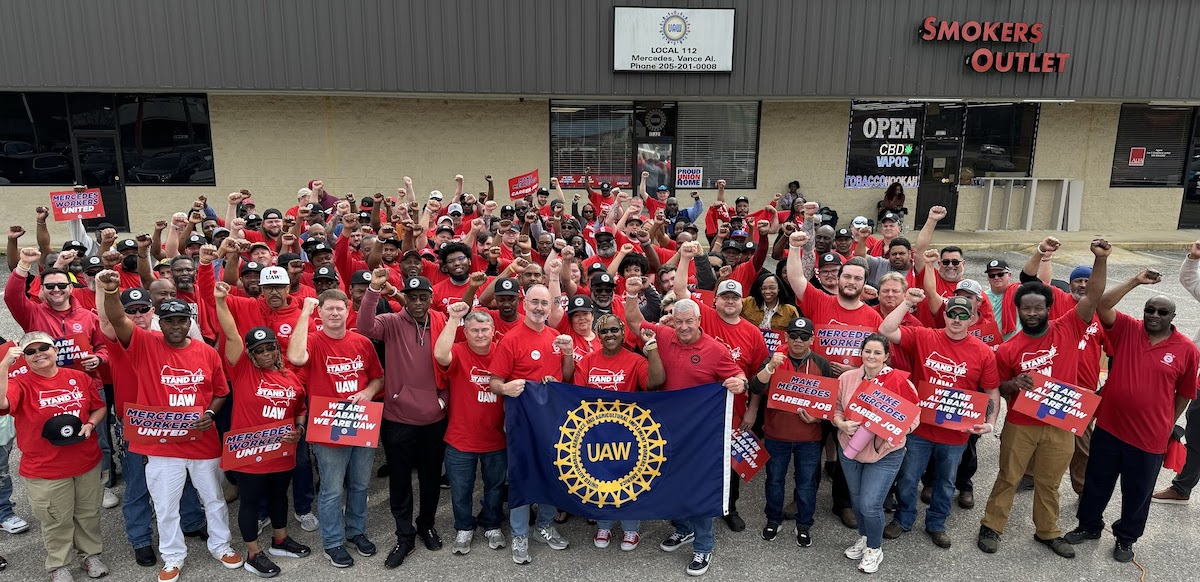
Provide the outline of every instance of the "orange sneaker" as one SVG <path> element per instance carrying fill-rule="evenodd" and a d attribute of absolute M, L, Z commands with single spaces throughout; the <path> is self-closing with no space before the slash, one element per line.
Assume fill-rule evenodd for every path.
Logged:
<path fill-rule="evenodd" d="M 161 570 L 158 578 L 159 582 L 175 582 L 179 579 L 181 568 L 181 564 L 172 562 L 167 562 Z"/>
<path fill-rule="evenodd" d="M 228 569 L 234 569 L 241 568 L 245 562 L 239 553 L 229 550 L 219 557 L 219 560 L 224 567 Z"/>

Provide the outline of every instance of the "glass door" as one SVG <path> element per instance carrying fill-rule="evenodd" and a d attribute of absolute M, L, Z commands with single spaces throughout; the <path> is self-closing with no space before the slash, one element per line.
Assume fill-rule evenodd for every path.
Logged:
<path fill-rule="evenodd" d="M 102 218 L 88 219 L 83 221 L 89 230 L 104 222 L 110 223 L 120 232 L 129 232 L 129 219 L 126 194 L 124 189 L 125 177 L 125 170 L 119 145 L 118 135 L 115 131 L 95 130 L 77 130 L 73 133 L 72 145 L 77 171 L 77 183 L 87 187 L 100 189 L 106 215 Z"/>

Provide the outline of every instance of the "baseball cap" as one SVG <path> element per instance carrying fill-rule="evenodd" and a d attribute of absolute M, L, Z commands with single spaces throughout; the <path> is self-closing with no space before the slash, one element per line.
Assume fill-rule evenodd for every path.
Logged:
<path fill-rule="evenodd" d="M 249 261 L 242 264 L 240 270 L 240 275 L 244 275 L 249 272 L 260 273 L 263 269 L 263 265 L 253 261 Z"/>
<path fill-rule="evenodd" d="M 606 272 L 600 272 L 593 275 L 590 280 L 589 288 L 595 288 L 601 286 L 606 286 L 615 288 L 616 284 L 611 275 Z"/>
<path fill-rule="evenodd" d="M 851 234 L 850 230 L 845 228 L 841 228 L 836 231 L 834 238 L 853 238 L 853 235 Z"/>
<path fill-rule="evenodd" d="M 786 334 L 798 333 L 802 338 L 806 339 L 810 338 L 814 335 L 815 331 L 813 324 L 810 319 L 800 317 L 790 321 L 786 328 Z"/>
<path fill-rule="evenodd" d="M 452 234 L 456 233 L 454 227 L 447 223 L 442 223 L 436 228 L 435 233 L 439 233 L 445 231 L 449 232 Z"/>
<path fill-rule="evenodd" d="M 505 205 L 501 207 L 500 211 L 502 215 L 506 213 L 515 213 L 515 207 L 511 205 Z"/>
<path fill-rule="evenodd" d="M 443 200 L 443 194 L 438 190 L 434 190 L 430 192 L 429 199 L 432 200 L 436 200 L 440 201 Z"/>
<path fill-rule="evenodd" d="M 698 233 L 699 227 L 693 222 L 687 222 L 683 229 L 691 231 Z"/>
<path fill-rule="evenodd" d="M 261 247 L 270 251 L 269 245 L 265 242 L 260 241 L 252 243 L 249 249 L 249 252 L 253 252 L 257 248 Z"/>
<path fill-rule="evenodd" d="M 821 267 L 829 265 L 842 265 L 843 261 L 839 255 L 834 253 L 827 253 L 822 255 L 818 259 L 818 267 Z"/>
<path fill-rule="evenodd" d="M 18 346 L 22 351 L 31 345 L 42 344 L 54 345 L 54 340 L 47 332 L 35 331 L 24 334 L 18 341 Z"/>
<path fill-rule="evenodd" d="M 423 260 L 421 252 L 415 249 L 409 249 L 402 254 L 400 261 L 408 260 L 410 257 L 414 257 L 419 260 Z"/>
<path fill-rule="evenodd" d="M 219 234 L 224 233 L 228 235 L 232 233 L 228 228 L 222 227 L 218 227 L 213 230 L 213 238 L 215 239 Z"/>
<path fill-rule="evenodd" d="M 107 229 L 115 229 L 115 227 L 112 223 L 108 222 L 101 222 L 96 226 L 94 230 L 98 232 Z"/>
<path fill-rule="evenodd" d="M 248 198 L 244 200 L 241 203 L 243 207 L 248 206 L 252 207 L 256 207 L 256 203 L 251 199 Z"/>
<path fill-rule="evenodd" d="M 740 238 L 744 239 L 749 236 L 747 230 L 735 230 L 731 232 L 731 238 Z"/>
<path fill-rule="evenodd" d="M 82 423 L 80 418 L 74 414 L 56 414 L 48 419 L 43 425 L 42 436 L 54 446 L 66 446 L 82 442 L 86 439 L 81 433 Z"/>
<path fill-rule="evenodd" d="M 578 312 L 589 312 L 593 310 L 594 306 L 593 302 L 590 297 L 583 295 L 574 295 L 570 300 L 568 305 L 567 314 L 571 315 Z"/>
<path fill-rule="evenodd" d="M 62 247 L 62 251 L 72 250 L 76 250 L 78 253 L 83 254 L 87 252 L 87 248 L 80 241 L 76 240 L 69 240 L 64 243 Z"/>
<path fill-rule="evenodd" d="M 207 240 L 201 235 L 194 234 L 189 237 L 185 246 L 196 245 L 201 245 L 206 244 Z M 133 247 L 136 248 L 136 242 Z"/>
<path fill-rule="evenodd" d="M 361 222 L 365 222 L 369 223 L 371 219 L 371 212 L 367 211 L 361 211 L 358 213 L 359 221 Z"/>
<path fill-rule="evenodd" d="M 290 285 L 290 280 L 286 271 L 283 267 L 271 266 L 263 269 L 260 273 L 259 286 L 278 285 Z"/>
<path fill-rule="evenodd" d="M 742 244 L 742 249 L 744 253 L 751 252 L 756 248 L 756 244 L 751 240 L 747 240 Z"/>
<path fill-rule="evenodd" d="M 634 215 L 629 217 L 626 221 L 627 225 L 636 221 L 639 225 L 643 224 L 644 220 L 642 216 L 638 215 Z"/>
<path fill-rule="evenodd" d="M 419 276 L 406 278 L 403 287 L 399 291 L 404 292 L 419 291 L 423 290 L 432 292 L 432 286 L 430 282 L 427 278 Z"/>
<path fill-rule="evenodd" d="M 499 296 L 520 296 L 518 281 L 512 278 L 501 278 L 496 280 L 494 290 L 494 295 Z"/>
<path fill-rule="evenodd" d="M 168 299 L 159 304 L 156 313 L 160 319 L 181 316 L 190 318 L 192 314 L 191 308 L 184 301 L 176 299 Z"/>
<path fill-rule="evenodd" d="M 851 225 L 856 228 L 860 228 L 870 226 L 869 220 L 864 216 L 856 216 L 852 221 Z"/>
<path fill-rule="evenodd" d="M 117 243 L 117 250 L 123 252 L 137 249 L 137 243 L 132 239 L 123 239 Z M 198 235 L 193 235 L 194 237 Z M 190 245 L 190 239 L 189 242 Z"/>
<path fill-rule="evenodd" d="M 323 279 L 327 279 L 336 281 L 338 279 L 336 271 L 334 268 L 328 266 L 324 266 L 315 270 L 312 276 L 312 280 Z"/>
<path fill-rule="evenodd" d="M 378 241 L 384 245 L 390 245 L 394 246 L 398 248 L 402 247 L 402 242 L 398 239 L 393 237 L 389 238 Z"/>
<path fill-rule="evenodd" d="M 86 274 L 89 270 L 98 269 L 103 269 L 104 267 L 102 259 L 97 256 L 91 256 L 84 259 L 83 264 L 83 270 Z"/>
<path fill-rule="evenodd" d="M 749 203 L 749 198 L 746 196 L 740 196 L 735 199 L 735 204 L 743 202 Z"/>
<path fill-rule="evenodd" d="M 883 222 L 890 221 L 898 223 L 902 221 L 897 214 L 890 212 L 886 212 L 880 220 L 881 224 Z"/>
<path fill-rule="evenodd" d="M 743 297 L 743 291 L 740 282 L 733 280 L 725 280 L 719 284 L 716 290 L 716 295 L 721 295 L 725 293 L 734 293 L 740 297 Z"/>
<path fill-rule="evenodd" d="M 373 208 L 374 204 L 373 197 L 365 196 L 359 202 L 360 208 Z"/>
<path fill-rule="evenodd" d="M 163 258 L 156 262 L 153 267 L 156 270 L 161 269 L 159 268 L 165 267 L 169 268 L 171 263 L 171 259 L 167 258 Z"/>
<path fill-rule="evenodd" d="M 732 249 L 740 251 L 744 248 L 742 246 L 739 242 L 732 240 L 727 240 L 722 243 L 721 250 L 723 251 L 728 249 Z"/>
<path fill-rule="evenodd" d="M 600 185 L 600 190 L 604 192 L 607 192 L 611 190 L 611 184 L 608 182 L 602 182 Z"/>
<path fill-rule="evenodd" d="M 314 192 L 312 190 L 306 187 L 301 187 L 303 188 L 298 189 L 297 198 L 305 197 L 310 195 Z"/>
<path fill-rule="evenodd" d="M 969 315 L 974 315 L 974 309 L 970 300 L 964 297 L 958 296 L 947 298 L 945 305 L 945 312 L 948 316 L 952 310 L 956 310 L 963 311 Z"/>
<path fill-rule="evenodd" d="M 606 267 L 600 263 L 592 263 L 587 269 L 587 275 L 590 277 L 592 273 L 606 271 Z"/>
<path fill-rule="evenodd" d="M 668 187 L 664 185 L 659 185 L 656 190 L 657 191 L 668 191 Z"/>
<path fill-rule="evenodd" d="M 262 217 L 257 214 L 251 213 L 244 217 L 246 223 L 257 222 L 262 222 Z"/>
<path fill-rule="evenodd" d="M 615 238 L 615 234 L 613 232 L 610 228 L 606 226 L 602 226 L 596 230 L 594 234 L 594 238 L 598 238 L 601 235 L 607 235 Z"/>
<path fill-rule="evenodd" d="M 281 267 L 285 267 L 293 261 L 299 261 L 303 259 L 299 254 L 288 252 L 280 254 L 277 258 L 276 264 Z"/>
<path fill-rule="evenodd" d="M 127 307 L 135 305 L 150 305 L 152 304 L 148 290 L 141 288 L 130 288 L 121 293 L 120 299 L 123 306 Z"/>
<path fill-rule="evenodd" d="M 310 203 L 305 206 L 310 212 L 312 214 L 319 214 L 324 215 L 325 211 L 323 206 L 318 203 Z"/>
<path fill-rule="evenodd" d="M 353 285 L 364 284 L 369 285 L 372 281 L 372 275 L 371 271 L 365 270 L 358 270 L 353 273 L 351 277 L 350 284 Z"/>
<path fill-rule="evenodd" d="M 988 262 L 985 269 L 985 273 L 995 270 L 999 270 L 1007 272 L 1010 270 L 1006 261 L 1001 259 L 995 259 Z"/>
<path fill-rule="evenodd" d="M 266 210 L 262 215 L 263 220 L 272 219 L 283 219 L 283 214 L 277 209 L 272 208 Z"/>
<path fill-rule="evenodd" d="M 971 293 L 977 296 L 982 296 L 983 290 L 981 284 L 971 279 L 962 279 L 957 285 L 954 292 L 963 291 Z"/>
<path fill-rule="evenodd" d="M 536 193 L 537 196 L 547 196 L 550 194 L 549 193 L 548 189 L 544 188 L 539 188 Z"/>
<path fill-rule="evenodd" d="M 257 326 L 248 331 L 244 337 L 245 349 L 249 350 L 263 344 L 272 343 L 279 343 L 274 331 L 268 327 L 262 326 Z"/>
<path fill-rule="evenodd" d="M 327 252 L 332 253 L 333 251 L 329 246 L 322 241 L 318 241 L 305 247 L 304 249 L 311 259 L 311 257 L 317 254 Z"/>
<path fill-rule="evenodd" d="M 451 215 L 457 213 L 461 216 L 463 213 L 463 209 L 460 203 L 453 203 L 448 206 L 447 213 Z"/>

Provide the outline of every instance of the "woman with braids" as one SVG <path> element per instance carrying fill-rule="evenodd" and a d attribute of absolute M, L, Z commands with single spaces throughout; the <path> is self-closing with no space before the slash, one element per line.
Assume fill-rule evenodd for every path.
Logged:
<path fill-rule="evenodd" d="M 302 438 L 306 423 L 305 390 L 298 377 L 284 366 L 283 355 L 274 331 L 262 326 L 251 328 L 244 337 L 238 335 L 236 323 L 226 301 L 229 291 L 228 283 L 218 282 L 215 288 L 217 316 L 226 339 L 224 353 L 225 363 L 234 393 L 231 426 L 231 432 L 238 432 L 291 418 L 294 430 L 284 438 L 284 442 L 297 443 Z M 280 569 L 262 552 L 258 542 L 258 509 L 266 504 L 273 529 L 272 542 L 269 551 L 270 555 L 296 558 L 309 556 L 311 549 L 292 540 L 286 532 L 288 501 L 287 491 L 296 462 L 294 454 L 276 459 L 250 464 L 237 468 L 237 476 L 241 500 L 238 516 L 238 525 L 248 550 L 244 568 L 260 577 L 272 577 L 280 574 Z"/>

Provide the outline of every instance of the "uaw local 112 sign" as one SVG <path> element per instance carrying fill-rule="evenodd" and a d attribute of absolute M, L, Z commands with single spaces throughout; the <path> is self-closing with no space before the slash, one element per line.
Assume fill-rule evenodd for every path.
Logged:
<path fill-rule="evenodd" d="M 918 387 L 919 403 L 921 410 L 921 423 L 948 429 L 966 432 L 975 425 L 984 423 L 989 399 L 987 394 L 976 391 L 965 391 L 933 385 L 927 382 L 921 382 Z"/>
<path fill-rule="evenodd" d="M 695 9 L 616 7 L 614 18 L 614 71 L 677 72 L 727 72 L 732 70 L 734 22 L 735 9 Z"/>
<path fill-rule="evenodd" d="M 55 221 L 96 218 L 104 217 L 105 213 L 100 188 L 77 191 L 68 191 L 50 192 L 51 207 Z"/>
<path fill-rule="evenodd" d="M 1013 402 L 1012 409 L 1049 425 L 1064 429 L 1074 434 L 1082 434 L 1093 416 L 1101 400 L 1100 396 L 1086 389 L 1071 385 L 1040 374 L 1030 372 L 1034 385 L 1030 390 L 1021 390 Z"/>
<path fill-rule="evenodd" d="M 812 417 L 819 419 L 832 419 L 839 386 L 837 379 L 809 375 L 780 368 L 772 375 L 769 385 L 767 408 L 796 413 L 802 410 Z"/>
<path fill-rule="evenodd" d="M 905 435 L 913 420 L 919 413 L 918 405 L 879 387 L 871 382 L 863 382 L 862 387 L 853 395 L 846 408 L 846 419 L 861 422 L 860 429 L 864 428 L 893 445 Z"/>

